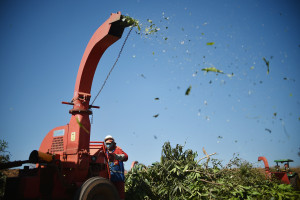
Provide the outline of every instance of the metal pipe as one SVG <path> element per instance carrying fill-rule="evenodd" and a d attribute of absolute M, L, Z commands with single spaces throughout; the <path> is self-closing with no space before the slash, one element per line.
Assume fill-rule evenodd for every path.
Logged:
<path fill-rule="evenodd" d="M 51 154 L 45 153 L 35 150 L 33 151 L 32 151 L 29 157 L 30 164 L 31 163 L 49 162 L 47 163 L 52 162 L 53 158 L 53 155 Z"/>

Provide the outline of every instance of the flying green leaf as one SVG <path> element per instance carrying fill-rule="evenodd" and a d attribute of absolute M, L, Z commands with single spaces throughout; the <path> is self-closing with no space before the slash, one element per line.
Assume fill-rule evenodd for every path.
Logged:
<path fill-rule="evenodd" d="M 157 97 L 153 100 L 159 100 L 159 98 Z"/>
<path fill-rule="evenodd" d="M 272 114 L 276 117 L 277 115 L 276 111 L 275 113 Z"/>
<path fill-rule="evenodd" d="M 262 59 L 263 59 L 267 67 L 267 74 L 269 74 L 269 61 L 265 59 L 267 58 L 263 57 Z"/>
<path fill-rule="evenodd" d="M 220 70 L 215 68 L 216 67 L 207 67 L 209 68 L 205 68 L 201 69 L 202 71 L 211 72 L 221 73 L 224 74 L 224 72 Z"/>
<path fill-rule="evenodd" d="M 185 93 L 185 95 L 189 95 L 192 87 L 191 84 L 187 89 Z"/>
<path fill-rule="evenodd" d="M 256 67 L 253 66 L 251 66 L 250 69 L 252 70 Z"/>
<path fill-rule="evenodd" d="M 77 116 L 76 119 L 76 120 L 78 124 L 85 132 L 89 134 L 90 133 L 82 124 L 79 120 Z"/>
<path fill-rule="evenodd" d="M 214 45 L 214 42 L 207 42 L 206 45 Z"/>
<path fill-rule="evenodd" d="M 155 53 L 156 52 L 152 52 L 153 56 Z"/>

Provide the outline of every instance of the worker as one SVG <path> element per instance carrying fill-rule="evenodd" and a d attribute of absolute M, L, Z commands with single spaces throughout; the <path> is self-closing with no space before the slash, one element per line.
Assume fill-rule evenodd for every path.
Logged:
<path fill-rule="evenodd" d="M 289 171 L 289 167 L 288 163 L 286 163 L 284 164 L 285 170 L 283 171 Z"/>
<path fill-rule="evenodd" d="M 124 170 L 124 166 L 123 162 L 127 161 L 128 160 L 128 156 L 120 147 L 116 146 L 116 143 L 114 139 L 111 135 L 107 135 L 104 140 L 108 151 L 109 163 L 110 171 L 111 175 L 110 179 L 117 189 L 119 193 L 120 199 L 125 199 L 125 184 L 124 186 L 125 179 Z"/>

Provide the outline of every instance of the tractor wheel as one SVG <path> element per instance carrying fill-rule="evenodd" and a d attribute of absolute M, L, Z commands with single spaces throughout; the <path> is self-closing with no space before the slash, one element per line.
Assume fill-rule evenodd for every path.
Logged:
<path fill-rule="evenodd" d="M 113 184 L 108 180 L 104 178 L 100 177 L 93 177 L 89 179 L 79 188 L 75 199 L 80 200 L 119 200 L 119 196 L 118 192 Z"/>
<path fill-rule="evenodd" d="M 300 189 L 300 180 L 298 174 L 296 174 L 292 177 L 290 177 L 290 183 L 291 185 L 294 189 L 299 191 Z"/>

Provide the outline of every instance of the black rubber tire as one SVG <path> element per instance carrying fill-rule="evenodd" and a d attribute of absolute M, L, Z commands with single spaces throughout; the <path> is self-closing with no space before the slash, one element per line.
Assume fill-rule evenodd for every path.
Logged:
<path fill-rule="evenodd" d="M 84 185 L 90 184 L 88 183 L 92 181 L 96 178 L 100 178 L 98 177 L 92 177 L 90 178 L 83 183 L 80 188 L 78 188 L 75 194 L 74 199 L 75 200 L 80 200 L 80 196 L 81 194 L 82 188 L 87 187 Z"/>
<path fill-rule="evenodd" d="M 75 198 L 75 199 L 82 200 L 119 200 L 119 196 L 118 192 L 113 184 L 108 180 L 104 178 L 100 177 L 93 177 L 89 179 L 79 188 L 79 190 Z"/>
<path fill-rule="evenodd" d="M 293 188 L 298 191 L 300 190 L 300 180 L 298 174 L 297 174 L 292 177 L 290 177 L 290 183 Z"/>

